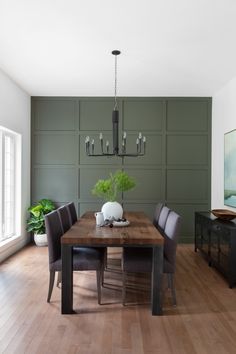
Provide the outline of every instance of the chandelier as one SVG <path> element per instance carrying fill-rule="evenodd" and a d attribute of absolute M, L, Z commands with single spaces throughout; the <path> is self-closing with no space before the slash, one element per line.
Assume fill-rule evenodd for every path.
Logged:
<path fill-rule="evenodd" d="M 143 134 L 140 131 L 136 140 L 136 147 L 135 152 L 129 154 L 126 150 L 126 145 L 127 135 L 125 130 L 122 135 L 122 139 L 121 152 L 119 146 L 119 114 L 117 102 L 117 57 L 121 52 L 118 50 L 113 50 L 112 53 L 115 57 L 115 81 L 114 104 L 114 108 L 112 114 L 112 120 L 113 142 L 113 148 L 110 152 L 110 144 L 108 140 L 104 142 L 102 132 L 99 136 L 101 152 L 99 153 L 95 153 L 95 144 L 94 140 L 87 136 L 85 140 L 85 147 L 87 156 L 108 156 L 131 157 L 144 156 L 146 152 L 146 137 L 141 135 Z"/>

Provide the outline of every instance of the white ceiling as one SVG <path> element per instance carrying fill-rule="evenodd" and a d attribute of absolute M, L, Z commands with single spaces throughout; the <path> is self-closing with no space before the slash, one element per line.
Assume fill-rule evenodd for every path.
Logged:
<path fill-rule="evenodd" d="M 44 95 L 103 96 L 114 96 L 114 58 L 111 54 L 112 49 L 119 49 L 122 53 L 118 58 L 118 95 L 123 96 L 211 96 L 236 75 L 236 0 L 228 0 L 109 0 L 0 0 L 0 68 L 31 95 Z"/>

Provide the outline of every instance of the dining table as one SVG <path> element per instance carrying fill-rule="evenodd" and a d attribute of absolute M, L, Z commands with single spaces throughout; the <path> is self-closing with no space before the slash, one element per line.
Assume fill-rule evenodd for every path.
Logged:
<path fill-rule="evenodd" d="M 152 264 L 151 291 L 151 311 L 152 315 L 162 315 L 162 285 L 163 263 L 163 249 L 164 241 L 163 237 L 145 213 L 137 211 L 128 211 L 124 213 L 124 217 L 130 223 L 125 223 L 126 226 L 115 226 L 111 227 L 107 226 L 97 227 L 93 211 L 88 211 L 81 216 L 61 238 L 62 274 L 61 305 L 61 314 L 71 314 L 75 313 L 73 306 L 73 266 L 72 268 L 73 247 L 150 247 L 153 249 Z"/>

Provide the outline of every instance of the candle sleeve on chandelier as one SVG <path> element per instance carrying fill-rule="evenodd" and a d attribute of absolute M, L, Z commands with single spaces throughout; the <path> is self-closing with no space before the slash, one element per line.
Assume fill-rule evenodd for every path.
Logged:
<path fill-rule="evenodd" d="M 99 137 L 101 146 L 101 150 L 102 154 L 104 153 L 103 148 L 103 134 L 101 133 L 100 132 Z"/>
<path fill-rule="evenodd" d="M 106 141 L 106 152 L 109 153 L 109 141 Z"/>
<path fill-rule="evenodd" d="M 90 140 L 89 136 L 86 136 L 85 141 L 86 153 L 89 154 L 90 152 Z"/>

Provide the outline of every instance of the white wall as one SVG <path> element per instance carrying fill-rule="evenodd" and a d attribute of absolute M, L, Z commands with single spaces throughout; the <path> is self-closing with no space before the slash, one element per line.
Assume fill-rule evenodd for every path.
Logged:
<path fill-rule="evenodd" d="M 211 205 L 212 209 L 217 208 L 225 208 L 230 209 L 235 211 L 235 208 L 231 208 L 227 206 L 224 206 L 224 133 L 228 132 L 236 128 L 236 77 L 226 85 L 213 96 L 212 111 L 212 190 Z"/>
<path fill-rule="evenodd" d="M 26 212 L 27 208 L 30 204 L 30 96 L 13 82 L 13 81 L 0 70 L 0 125 L 1 125 L 22 135 L 22 179 L 21 188 L 22 200 L 21 233 L 20 237 L 5 244 L 6 241 L 0 248 L 0 261 L 12 254 L 22 247 L 30 240 L 25 230 L 25 221 L 27 213 Z"/>

